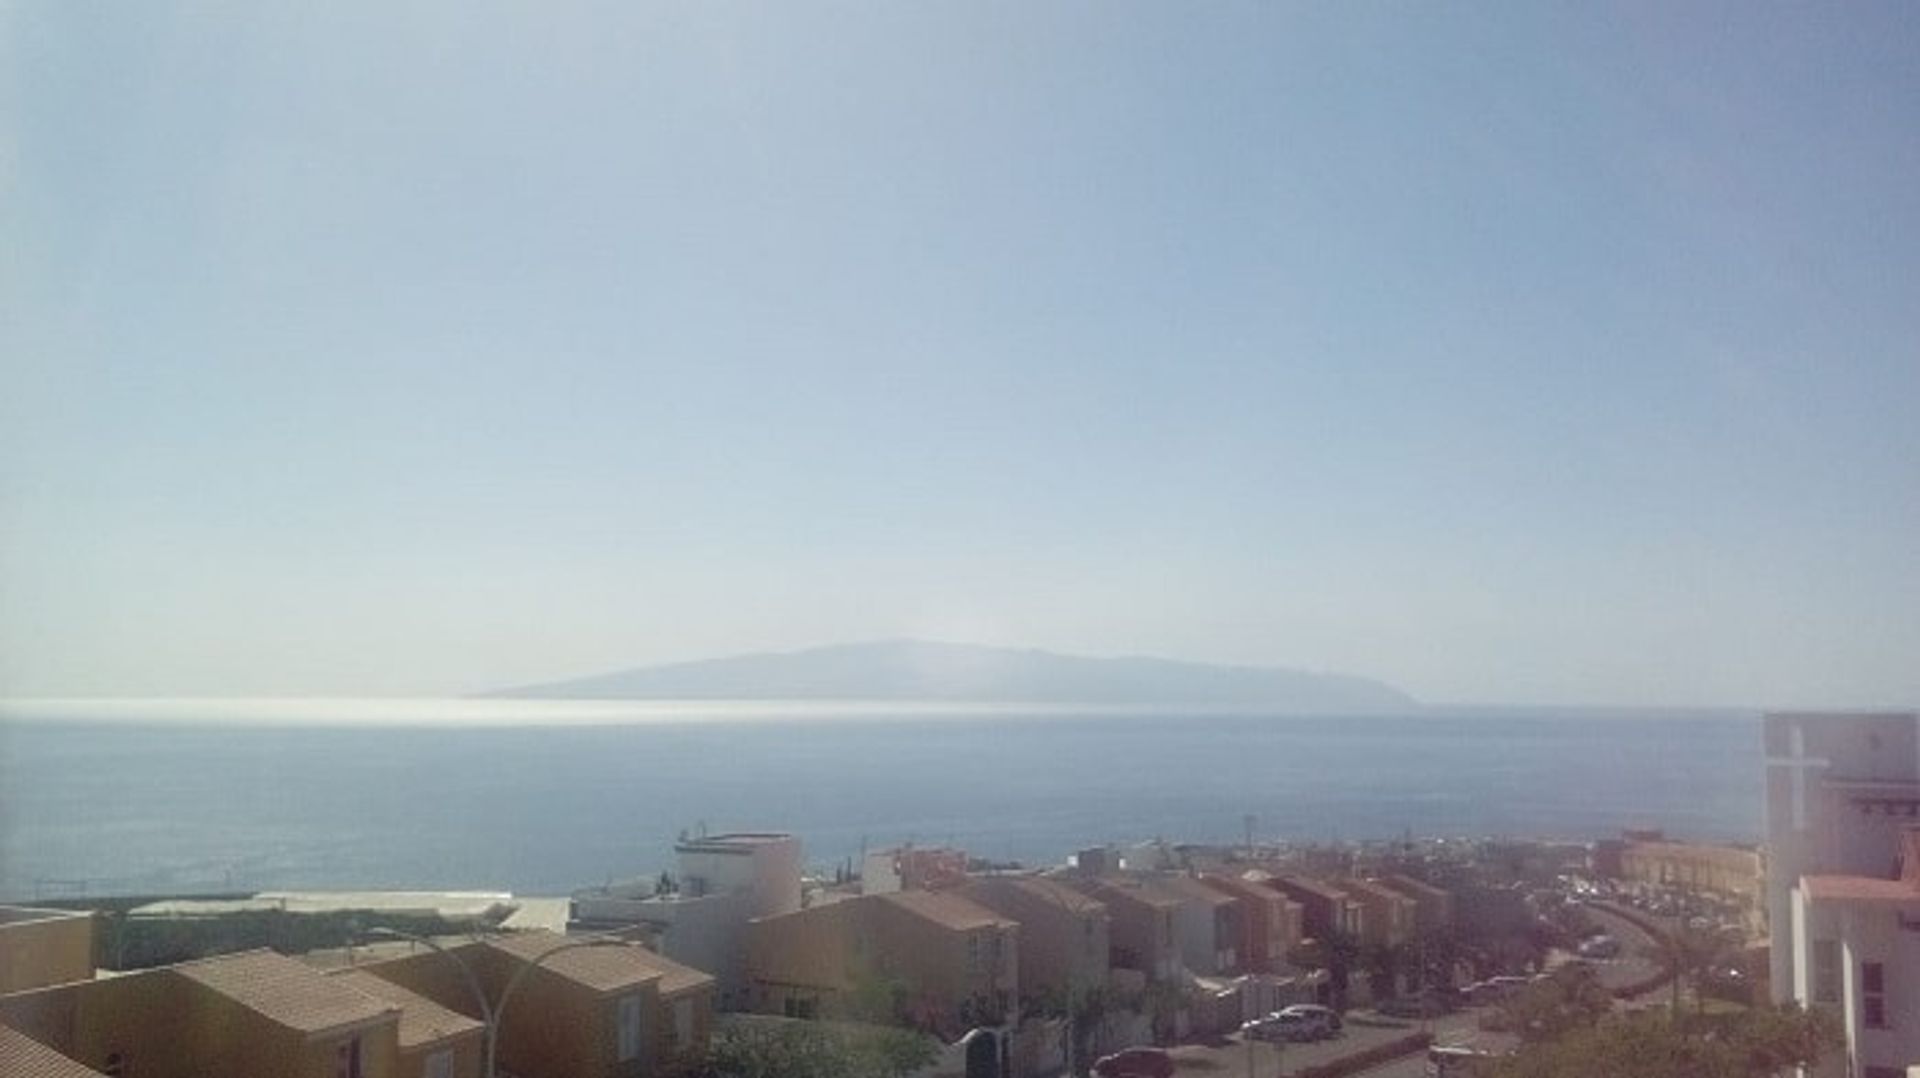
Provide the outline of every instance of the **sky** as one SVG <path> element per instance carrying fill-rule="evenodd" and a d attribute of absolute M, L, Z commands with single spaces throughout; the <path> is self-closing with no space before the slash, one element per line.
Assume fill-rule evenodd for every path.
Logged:
<path fill-rule="evenodd" d="M 656 662 L 898 636 L 1334 670 L 1382 678 L 1428 702 L 1912 707 L 1920 692 L 1920 5 L 1707 4 L 598 3 L 81 4 L 0 2 L 0 696 L 452 694 Z"/>

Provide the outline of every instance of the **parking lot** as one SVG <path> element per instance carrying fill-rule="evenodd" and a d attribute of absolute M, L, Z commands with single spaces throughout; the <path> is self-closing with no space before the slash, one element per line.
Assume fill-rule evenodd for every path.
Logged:
<path fill-rule="evenodd" d="M 1253 1078 L 1268 1078 L 1322 1064 L 1407 1036 L 1422 1029 L 1419 1022 L 1370 1018 L 1361 1011 L 1348 1014 L 1343 1032 L 1338 1037 L 1314 1042 L 1281 1044 L 1243 1041 L 1239 1034 L 1212 1044 L 1185 1045 L 1169 1049 L 1179 1074 L 1217 1074 L 1230 1078 L 1244 1074 Z M 1475 1009 L 1434 1019 L 1427 1025 L 1437 1044 L 1472 1043 L 1504 1048 L 1511 1039 L 1478 1030 L 1479 1009 Z"/>

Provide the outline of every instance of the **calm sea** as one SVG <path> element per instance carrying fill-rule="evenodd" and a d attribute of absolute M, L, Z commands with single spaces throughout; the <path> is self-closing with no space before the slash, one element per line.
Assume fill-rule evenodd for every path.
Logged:
<path fill-rule="evenodd" d="M 14 898 L 213 889 L 318 888 L 495 889 L 542 895 L 670 867 L 672 842 L 683 829 L 786 829 L 801 835 L 811 861 L 830 865 L 871 845 L 951 843 L 991 857 L 1055 863 L 1080 845 L 1149 839 L 1238 841 L 1250 813 L 1260 837 L 1311 840 L 1460 835 L 1598 838 L 1628 826 L 1654 826 L 1688 838 L 1753 841 L 1760 830 L 1761 756 L 1755 717 L 1697 713 L 1617 715 L 1458 712 L 1371 718 L 830 706 L 307 701 L 294 703 L 8 704 L 0 708 L 0 896 Z"/>

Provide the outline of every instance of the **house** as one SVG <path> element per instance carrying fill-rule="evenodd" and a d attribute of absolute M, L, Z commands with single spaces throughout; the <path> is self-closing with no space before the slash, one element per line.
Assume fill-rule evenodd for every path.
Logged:
<path fill-rule="evenodd" d="M 1416 935 L 1431 935 L 1450 929 L 1454 923 L 1453 896 L 1449 891 L 1404 874 L 1393 874 L 1377 878 L 1373 882 L 1392 889 L 1412 899 L 1415 904 L 1414 917 Z"/>
<path fill-rule="evenodd" d="M 751 1010 L 797 1017 L 864 1017 L 884 1020 L 899 1019 L 951 1039 L 974 1025 L 999 1025 L 1012 1014 L 1019 990 L 1019 924 L 953 891 L 902 891 L 859 896 L 751 922 L 748 933 L 747 974 Z"/>
<path fill-rule="evenodd" d="M 1834 1009 L 1848 1036 L 1845 1051 L 1820 1072 L 1870 1078 L 1895 1078 L 1920 1059 L 1920 985 L 1920 842 L 1914 831 L 1920 816 L 1920 714 L 1910 713 L 1774 713 L 1764 717 L 1767 845 L 1767 904 L 1772 936 L 1770 973 L 1773 998 Z"/>
<path fill-rule="evenodd" d="M 1135 970 L 1148 981 L 1176 980 L 1182 970 L 1181 954 L 1175 927 L 1182 900 L 1147 886 L 1137 876 L 1113 875 L 1099 877 L 1066 875 L 1059 877 L 1077 890 L 1103 903 L 1110 917 L 1111 965 L 1116 969 Z"/>
<path fill-rule="evenodd" d="M 635 944 L 604 937 L 570 937 L 539 931 L 474 940 L 457 938 L 441 941 L 441 950 L 386 948 L 372 953 L 355 967 L 470 1018 L 480 1017 L 468 973 L 490 1001 L 500 1001 L 511 982 L 515 993 L 500 1013 L 496 1047 L 498 1067 L 523 1078 L 576 1078 L 645 1076 L 668 1070 L 682 1057 L 703 1049 L 711 1027 L 715 991 L 714 978 Z"/>
<path fill-rule="evenodd" d="M 485 1028 L 481 1021 L 459 1013 L 358 967 L 332 971 L 329 975 L 365 995 L 399 1009 L 395 1074 L 401 1078 L 484 1078 Z"/>
<path fill-rule="evenodd" d="M 1297 876 L 1263 876 L 1260 881 L 1301 905 L 1303 928 L 1307 936 L 1325 942 L 1340 934 L 1358 940 L 1365 936 L 1364 907 L 1339 887 L 1324 881 Z"/>
<path fill-rule="evenodd" d="M 0 1022 L 68 1059 L 107 1075 L 137 1075 L 141 1078 L 256 1078 L 265 1074 L 301 1078 L 404 1078 L 398 1068 L 399 1007 L 361 992 L 298 961 L 258 949 L 115 977 L 37 988 L 0 997 Z"/>
<path fill-rule="evenodd" d="M 1206 884 L 1197 878 L 1182 874 L 1145 876 L 1144 883 L 1176 900 L 1175 939 L 1184 966 L 1193 973 L 1211 977 L 1241 972 L 1241 945 L 1246 918 L 1239 899 Z"/>
<path fill-rule="evenodd" d="M 1338 886 L 1362 907 L 1361 926 L 1361 942 L 1364 947 L 1392 949 L 1408 944 L 1414 938 L 1418 906 L 1415 900 L 1395 889 L 1358 878 L 1341 880 Z"/>
<path fill-rule="evenodd" d="M 746 926 L 750 920 L 799 910 L 802 902 L 802 850 L 797 836 L 771 832 L 732 832 L 684 839 L 677 844 L 677 889 L 661 893 L 653 880 L 638 880 L 575 891 L 571 900 L 568 932 L 638 932 L 650 940 L 655 950 L 677 962 L 714 975 L 721 1008 L 744 1006 Z"/>
<path fill-rule="evenodd" d="M 0 994 L 87 979 L 94 972 L 95 920 L 91 912 L 0 906 Z"/>
<path fill-rule="evenodd" d="M 1223 873 L 1207 873 L 1198 878 L 1204 884 L 1240 902 L 1241 918 L 1240 950 L 1243 968 L 1256 973 L 1278 974 L 1288 971 L 1287 955 L 1299 944 L 1302 937 L 1302 906 L 1275 890 L 1238 875 Z"/>
<path fill-rule="evenodd" d="M 1104 904 L 1055 880 L 1034 876 L 991 876 L 978 879 L 958 890 L 960 895 L 1020 925 L 1020 985 L 1028 997 L 1050 994 L 1065 1002 L 1107 985 L 1111 966 L 1111 918 Z"/>

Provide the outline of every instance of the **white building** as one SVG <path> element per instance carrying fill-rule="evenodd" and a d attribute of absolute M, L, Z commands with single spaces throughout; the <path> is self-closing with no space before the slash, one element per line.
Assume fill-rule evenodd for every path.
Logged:
<path fill-rule="evenodd" d="M 1772 935 L 1771 980 L 1774 999 L 1834 1009 L 1847 1032 L 1847 1051 L 1821 1072 L 1858 1078 L 1905 1078 L 1911 1065 L 1920 1064 L 1920 716 L 1912 713 L 1808 714 L 1768 714 L 1764 727 L 1767 775 L 1768 909 Z"/>
<path fill-rule="evenodd" d="M 737 832 L 686 839 L 675 845 L 678 859 L 677 891 L 660 893 L 650 879 L 584 889 L 573 894 L 569 931 L 605 931 L 638 926 L 649 932 L 662 955 L 715 976 L 722 1009 L 732 1007 L 745 989 L 745 933 L 748 920 L 797 911 L 802 903 L 802 852 L 797 837 L 780 833 Z"/>

